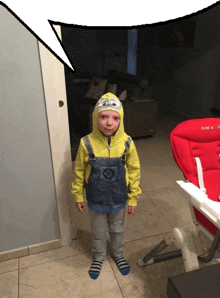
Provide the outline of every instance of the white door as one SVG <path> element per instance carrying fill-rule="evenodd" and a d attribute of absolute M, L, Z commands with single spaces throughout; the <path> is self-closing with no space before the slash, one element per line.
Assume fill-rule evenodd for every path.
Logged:
<path fill-rule="evenodd" d="M 59 117 L 63 115 L 61 111 L 58 116 L 58 104 L 56 96 L 56 87 L 52 88 L 54 95 L 54 102 L 48 106 L 47 87 L 42 74 L 43 63 L 40 58 L 38 40 L 4 8 L 0 5 L 0 159 L 0 253 L 50 241 L 61 239 L 64 244 L 69 244 L 71 237 L 71 231 L 68 205 L 64 192 L 71 192 L 65 188 L 60 196 L 61 189 L 60 184 L 68 186 L 66 176 L 71 166 L 70 149 L 65 141 L 69 136 L 67 123 L 65 121 L 65 135 L 60 136 L 60 125 Z M 65 149 L 67 159 L 70 163 L 68 169 L 64 169 L 64 156 L 63 149 Z M 60 139 L 64 140 L 61 145 Z M 47 50 L 42 48 L 41 52 Z M 62 174 L 59 169 L 63 169 Z"/>

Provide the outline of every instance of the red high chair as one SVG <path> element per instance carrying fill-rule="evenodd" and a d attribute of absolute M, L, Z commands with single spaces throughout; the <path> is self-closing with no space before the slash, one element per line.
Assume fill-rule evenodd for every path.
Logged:
<path fill-rule="evenodd" d="M 174 159 L 176 163 L 182 171 L 185 178 L 189 182 L 177 181 L 177 182 L 184 197 L 188 200 L 194 224 L 196 229 L 187 233 L 182 229 L 178 228 L 174 228 L 172 236 L 165 239 L 143 258 L 138 261 L 138 266 L 144 266 L 183 255 L 184 264 L 186 272 L 199 269 L 199 262 L 207 263 L 211 261 L 219 248 L 220 238 L 220 205 L 219 200 L 220 196 L 220 118 L 204 118 L 184 121 L 175 127 L 170 134 L 170 138 Z M 199 237 L 199 232 L 203 232 L 212 240 L 212 244 L 205 256 L 199 256 L 201 250 L 197 244 L 202 241 Z M 173 241 L 180 250 L 174 252 L 157 255 Z"/>

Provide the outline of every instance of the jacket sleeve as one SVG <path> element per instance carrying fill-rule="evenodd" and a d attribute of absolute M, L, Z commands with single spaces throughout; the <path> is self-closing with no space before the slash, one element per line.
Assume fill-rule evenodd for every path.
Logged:
<path fill-rule="evenodd" d="M 80 143 L 77 153 L 75 163 L 75 169 L 74 174 L 75 172 L 75 178 L 72 184 L 72 190 L 71 192 L 75 198 L 75 201 L 76 203 L 85 201 L 84 200 L 83 195 L 85 176 L 87 166 L 86 159 L 88 156 L 87 152 L 86 151 L 85 146 L 83 146 L 84 143 L 82 139 L 81 138 Z"/>
<path fill-rule="evenodd" d="M 140 163 L 136 148 L 134 143 L 132 139 L 129 149 L 127 153 L 126 165 L 128 173 L 129 184 L 128 203 L 129 206 L 137 206 L 137 200 L 142 191 L 141 192 L 140 183 Z"/>

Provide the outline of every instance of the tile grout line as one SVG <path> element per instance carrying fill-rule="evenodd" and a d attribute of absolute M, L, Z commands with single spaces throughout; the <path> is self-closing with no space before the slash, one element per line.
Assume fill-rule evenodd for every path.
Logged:
<path fill-rule="evenodd" d="M 168 234 L 170 234 L 172 231 L 168 232 L 167 232 L 159 234 L 153 235 L 154 236 L 145 237 L 133 240 L 127 241 L 126 240 L 125 245 L 128 243 L 134 242 L 137 241 L 146 239 L 150 239 L 156 237 Z"/>
<path fill-rule="evenodd" d="M 146 192 L 145 193 L 148 198 L 157 209 L 165 220 L 169 223 L 172 228 L 172 230 L 171 230 L 172 232 L 175 227 L 173 227 L 173 226 L 169 219 L 167 219 L 157 206 L 155 202 L 154 204 L 154 200 L 149 197 Z M 164 189 L 172 188 L 174 187 L 168 187 Z"/>
<path fill-rule="evenodd" d="M 179 185 L 175 182 L 172 186 L 168 186 L 159 188 L 156 188 L 145 190 L 142 189 L 144 193 L 151 191 L 151 192 L 154 191 L 161 190 L 162 189 L 166 189 L 164 190 L 169 189 L 170 189 L 175 187 L 176 189 L 176 186 L 178 190 L 179 188 L 177 186 Z"/>
<path fill-rule="evenodd" d="M 112 270 L 113 274 L 115 278 L 119 288 L 123 298 L 125 298 L 125 296 L 123 294 L 122 290 L 118 281 L 115 273 L 113 269 L 113 265 L 112 267 L 109 257 L 110 258 L 112 257 L 108 256 L 107 255 L 108 261 Z"/>
<path fill-rule="evenodd" d="M 177 184 L 173 184 L 175 185 L 164 187 L 158 188 L 154 189 L 156 188 L 153 189 L 143 190 L 143 187 L 142 190 L 146 195 L 146 192 L 153 191 L 155 191 L 165 189 L 165 190 L 171 188 L 176 187 Z"/>
<path fill-rule="evenodd" d="M 58 258 L 58 259 L 51 260 L 41 263 L 35 265 L 31 265 L 26 267 L 21 268 L 21 269 L 25 269 L 38 266 L 46 264 L 59 260 L 63 260 L 67 258 L 73 257 L 81 254 L 84 254 L 84 252 L 82 253 L 78 253 L 70 256 Z M 36 253 L 35 255 L 37 255 Z M 12 271 L 14 271 L 13 269 Z"/>
<path fill-rule="evenodd" d="M 20 294 L 19 291 L 20 293 L 20 258 L 18 258 L 18 298 L 19 298 Z"/>
<path fill-rule="evenodd" d="M 18 271 L 18 269 L 14 269 L 16 270 L 11 270 L 3 272 L 0 273 L 0 276 L 3 274 L 11 272 Z"/>
<path fill-rule="evenodd" d="M 157 210 L 158 210 L 162 217 L 163 218 L 168 222 L 171 227 L 172 228 L 170 232 L 172 232 L 173 228 L 172 224 L 170 222 L 163 214 L 154 202 L 150 197 L 146 194 L 148 198 L 152 203 Z"/>

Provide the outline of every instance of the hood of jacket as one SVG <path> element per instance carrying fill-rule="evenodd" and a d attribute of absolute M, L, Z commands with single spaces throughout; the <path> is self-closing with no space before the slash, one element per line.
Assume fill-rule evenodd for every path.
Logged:
<path fill-rule="evenodd" d="M 108 140 L 108 138 L 111 138 L 111 142 L 112 146 L 116 145 L 121 139 L 125 134 L 124 129 L 124 114 L 122 104 L 120 101 L 114 94 L 110 93 L 106 93 L 97 102 L 93 112 L 93 129 L 92 134 L 93 136 L 106 144 Z M 99 129 L 97 125 L 97 118 L 99 114 L 103 111 L 109 111 L 107 110 L 117 112 L 120 116 L 120 123 L 118 128 L 116 132 L 112 136 L 108 137 L 103 134 Z"/>

